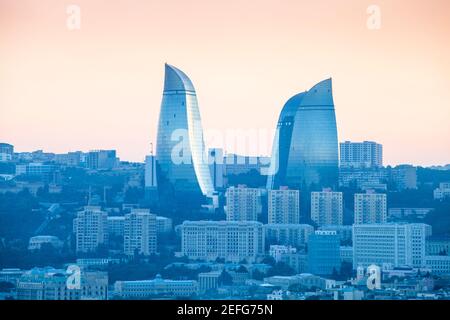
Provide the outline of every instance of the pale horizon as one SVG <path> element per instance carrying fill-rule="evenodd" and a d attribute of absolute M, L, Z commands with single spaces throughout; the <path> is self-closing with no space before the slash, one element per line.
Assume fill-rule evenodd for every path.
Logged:
<path fill-rule="evenodd" d="M 424 166 L 450 164 L 450 41 L 450 2 L 444 0 L 418 1 L 363 1 L 359 0 L 329 1 L 281 1 L 269 0 L 241 2 L 234 0 L 225 3 L 202 0 L 186 1 L 116 1 L 0 0 L 0 141 L 13 144 L 16 152 L 30 152 L 36 150 L 59 153 L 97 149 L 115 149 L 122 161 L 142 162 L 150 152 L 150 143 L 155 144 L 164 78 L 164 62 L 169 63 L 184 71 L 191 79 L 196 89 L 204 131 L 224 132 L 233 129 L 266 131 L 272 134 L 263 149 L 270 150 L 279 114 L 285 102 L 292 96 L 327 78 L 332 78 L 339 141 L 374 141 L 383 144 L 384 165 L 410 164 Z M 68 30 L 66 9 L 71 3 L 81 7 L 81 30 Z M 377 4 L 381 10 L 381 29 L 372 31 L 367 28 L 367 6 Z"/>

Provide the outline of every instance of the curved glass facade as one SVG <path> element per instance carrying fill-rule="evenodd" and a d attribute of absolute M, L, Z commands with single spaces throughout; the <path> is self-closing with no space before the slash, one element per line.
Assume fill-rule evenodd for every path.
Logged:
<path fill-rule="evenodd" d="M 211 195 L 214 190 L 207 162 L 203 161 L 206 157 L 201 121 L 195 89 L 191 81 L 182 71 L 166 63 L 165 68 L 165 77 L 163 97 L 161 107 L 158 129 L 156 153 L 157 166 L 158 186 L 165 189 L 164 192 L 170 191 L 175 193 L 200 193 L 204 195 Z"/>
<path fill-rule="evenodd" d="M 329 187 L 336 188 L 338 184 L 338 147 L 336 122 L 332 91 L 332 83 L 331 78 L 321 82 L 308 91 L 292 97 L 286 104 L 282 110 L 278 124 L 273 148 L 272 161 L 278 164 L 278 169 L 273 176 L 269 176 L 267 185 L 268 189 L 277 189 L 281 184 L 294 189 L 307 190 L 319 189 L 323 187 Z"/>

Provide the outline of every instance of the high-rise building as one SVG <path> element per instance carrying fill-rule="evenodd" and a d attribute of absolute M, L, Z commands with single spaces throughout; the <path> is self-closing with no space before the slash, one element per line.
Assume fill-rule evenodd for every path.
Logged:
<path fill-rule="evenodd" d="M 0 143 L 0 162 L 5 162 L 10 161 L 13 159 L 14 153 L 14 146 L 10 144 L 6 143 Z"/>
<path fill-rule="evenodd" d="M 417 189 L 417 168 L 411 165 L 400 165 L 391 169 L 391 175 L 392 181 L 396 190 Z"/>
<path fill-rule="evenodd" d="M 340 166 L 347 168 L 377 168 L 383 166 L 383 162 L 382 145 L 372 141 L 356 142 L 345 141 L 344 143 L 340 143 Z"/>
<path fill-rule="evenodd" d="M 286 187 L 280 187 L 280 190 L 269 190 L 268 197 L 268 224 L 299 224 L 300 196 L 300 192 L 297 190 L 291 190 Z"/>
<path fill-rule="evenodd" d="M 181 226 L 182 239 L 181 248 L 182 254 L 190 259 L 198 259 L 210 261 L 214 261 L 218 258 L 222 258 L 227 261 L 238 262 L 246 258 L 247 262 L 254 262 L 257 257 L 264 254 L 264 233 L 263 226 L 260 222 L 250 221 L 246 222 L 240 221 L 185 221 Z"/>
<path fill-rule="evenodd" d="M 145 177 L 144 181 L 145 185 L 145 188 L 152 188 L 152 189 L 157 187 L 157 181 L 156 176 L 157 178 L 156 171 L 156 160 L 154 155 L 150 155 L 145 157 Z"/>
<path fill-rule="evenodd" d="M 276 189 L 284 185 L 294 189 L 302 190 L 302 193 L 312 189 L 319 189 L 323 187 L 337 188 L 338 184 L 338 150 L 337 131 L 335 113 L 332 91 L 332 80 L 328 79 L 319 83 L 308 91 L 296 95 L 289 100 L 282 109 L 278 123 L 273 146 L 271 165 L 271 174 L 268 178 L 267 189 Z"/>
<path fill-rule="evenodd" d="M 83 211 L 78 212 L 77 216 L 74 220 L 74 230 L 76 237 L 76 252 L 89 252 L 96 251 L 100 245 L 106 245 L 108 241 L 108 228 L 107 213 L 103 211 L 102 212 L 100 207 L 92 206 L 86 206 Z"/>
<path fill-rule="evenodd" d="M 330 189 L 323 189 L 323 192 L 311 192 L 311 220 L 315 222 L 318 226 L 329 225 L 343 225 L 343 196 L 342 192 L 334 192 Z"/>
<path fill-rule="evenodd" d="M 424 224 L 402 224 L 389 223 L 385 224 L 357 224 L 353 225 L 353 266 L 355 270 L 359 266 L 366 267 L 374 263 L 380 267 L 384 264 L 389 264 L 395 267 L 407 266 L 420 268 L 425 266 L 426 244 L 426 238 L 432 234 L 431 226 Z"/>
<path fill-rule="evenodd" d="M 308 262 L 309 272 L 315 275 L 330 275 L 334 273 L 339 272 L 341 264 L 340 251 L 340 239 L 336 232 L 332 231 L 317 231 L 309 237 L 308 246 Z"/>
<path fill-rule="evenodd" d="M 239 187 L 231 187 L 227 189 L 226 194 L 226 205 L 225 209 L 226 215 L 228 221 L 257 221 L 261 214 L 262 209 L 261 198 L 261 189 L 253 188 L 248 188 L 242 185 L 237 186 Z"/>
<path fill-rule="evenodd" d="M 150 213 L 149 209 L 133 209 L 130 213 L 125 215 L 124 232 L 124 253 L 129 256 L 139 254 L 147 256 L 149 255 L 156 254 L 157 248 L 157 240 L 156 215 Z"/>
<path fill-rule="evenodd" d="M 214 190 L 208 165 L 206 160 L 207 156 L 204 144 L 201 120 L 195 89 L 190 79 L 180 70 L 166 63 L 164 89 L 159 120 L 156 151 L 158 186 L 161 194 L 165 194 L 168 199 L 186 194 L 211 195 Z"/>
<path fill-rule="evenodd" d="M 354 223 L 357 224 L 385 223 L 387 219 L 387 198 L 386 194 L 382 194 L 373 192 L 373 190 L 369 190 L 364 194 L 354 194 Z"/>

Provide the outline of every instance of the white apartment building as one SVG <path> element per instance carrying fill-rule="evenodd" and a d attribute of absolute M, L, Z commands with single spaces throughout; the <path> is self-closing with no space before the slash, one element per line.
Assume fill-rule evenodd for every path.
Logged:
<path fill-rule="evenodd" d="M 261 189 L 253 188 L 248 188 L 242 185 L 237 186 L 239 187 L 231 187 L 227 189 L 226 194 L 226 205 L 225 209 L 226 215 L 228 221 L 257 221 L 261 214 L 262 209 L 261 200 Z"/>
<path fill-rule="evenodd" d="M 427 237 L 431 235 L 432 231 L 431 226 L 424 224 L 406 224 L 387 223 L 383 224 L 357 224 L 353 225 L 353 266 L 355 270 L 359 266 L 366 267 L 372 264 L 381 265 L 386 264 L 390 264 L 394 267 L 401 267 L 406 266 L 419 268 L 426 266 L 425 255 L 425 242 Z"/>
<path fill-rule="evenodd" d="M 150 213 L 149 209 L 133 209 L 130 213 L 125 215 L 124 232 L 124 253 L 129 256 L 133 256 L 137 253 L 148 256 L 156 253 L 157 249 L 156 217 L 156 215 Z"/>
<path fill-rule="evenodd" d="M 369 190 L 364 194 L 354 194 L 354 224 L 361 224 L 385 223 L 387 219 L 387 198 L 386 194 L 375 193 L 373 190 Z"/>
<path fill-rule="evenodd" d="M 299 190 L 291 190 L 286 187 L 282 187 L 278 190 L 269 190 L 268 195 L 268 224 L 298 224 L 299 222 L 300 194 Z"/>
<path fill-rule="evenodd" d="M 83 211 L 78 212 L 77 216 L 74 220 L 74 231 L 76 235 L 76 252 L 91 252 L 97 250 L 100 245 L 107 244 L 108 240 L 108 228 L 107 213 L 103 211 L 102 212 L 100 207 L 92 206 L 86 206 Z"/>
<path fill-rule="evenodd" d="M 343 192 L 334 192 L 330 189 L 323 189 L 323 192 L 311 192 L 311 218 L 318 226 L 329 225 L 343 225 Z"/>
<path fill-rule="evenodd" d="M 383 160 L 382 145 L 372 141 L 356 142 L 345 141 L 344 143 L 340 143 L 340 166 L 343 167 L 364 168 L 383 167 Z"/>
<path fill-rule="evenodd" d="M 239 262 L 245 258 L 248 262 L 254 262 L 257 257 L 264 254 L 264 233 L 262 223 L 251 221 L 246 222 L 228 221 L 186 221 L 181 225 L 182 241 L 181 246 L 182 254 L 190 259 L 197 259 L 210 261 L 214 261 L 218 258 L 224 258 L 226 261 Z"/>

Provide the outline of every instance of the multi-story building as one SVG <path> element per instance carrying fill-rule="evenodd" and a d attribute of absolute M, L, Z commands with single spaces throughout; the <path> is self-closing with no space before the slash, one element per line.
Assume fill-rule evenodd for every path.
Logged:
<path fill-rule="evenodd" d="M 318 227 L 318 230 L 325 231 L 335 231 L 338 235 L 340 237 L 340 241 L 346 243 L 351 243 L 352 239 L 352 226 L 350 225 L 326 225 Z"/>
<path fill-rule="evenodd" d="M 156 253 L 157 249 L 156 217 L 156 215 L 150 213 L 149 209 L 133 209 L 130 213 L 125 215 L 124 232 L 124 253 L 129 256 L 135 255 L 136 253 L 148 256 Z"/>
<path fill-rule="evenodd" d="M 109 216 L 107 217 L 108 227 L 108 231 L 109 235 L 122 236 L 124 235 L 124 229 L 125 217 L 123 216 Z"/>
<path fill-rule="evenodd" d="M 375 168 L 383 166 L 383 158 L 382 145 L 375 142 L 370 141 L 356 142 L 345 141 L 344 143 L 340 143 L 340 167 L 363 168 Z"/>
<path fill-rule="evenodd" d="M 268 195 L 268 224 L 299 224 L 300 197 L 300 192 L 297 190 L 291 190 L 286 187 L 280 187 L 280 190 L 269 190 Z"/>
<path fill-rule="evenodd" d="M 314 227 L 310 225 L 304 224 L 268 224 L 264 225 L 266 241 L 269 245 L 276 244 L 280 245 L 293 246 L 299 248 L 303 248 L 308 241 L 309 237 L 314 231 Z"/>
<path fill-rule="evenodd" d="M 432 255 L 446 255 L 450 256 L 450 236 L 431 236 L 426 239 L 426 254 L 431 256 Z"/>
<path fill-rule="evenodd" d="M 407 266 L 420 268 L 425 266 L 425 248 L 426 238 L 431 235 L 431 226 L 424 224 L 410 224 L 387 223 L 383 224 L 357 224 L 353 225 L 353 266 L 355 270 L 358 266 L 366 267 L 372 264 L 381 266 L 384 264 L 390 264 L 395 267 L 400 267 Z"/>
<path fill-rule="evenodd" d="M 365 194 L 354 194 L 354 223 L 357 224 L 385 223 L 387 219 L 387 199 L 386 194 L 382 194 L 376 193 L 372 190 L 368 190 Z"/>
<path fill-rule="evenodd" d="M 86 206 L 83 211 L 78 212 L 77 216 L 73 221 L 76 238 L 76 252 L 89 252 L 96 251 L 100 245 L 106 245 L 108 241 L 108 227 L 107 212 L 102 211 L 100 207 L 92 206 Z"/>
<path fill-rule="evenodd" d="M 351 246 L 340 246 L 340 253 L 341 263 L 344 262 L 352 264 L 353 262 L 353 247 Z"/>
<path fill-rule="evenodd" d="M 161 200 L 165 206 L 168 201 L 172 202 L 179 197 L 204 195 L 209 196 L 214 192 L 214 188 L 209 170 L 208 164 L 204 160 L 206 152 L 203 137 L 203 131 L 196 93 L 193 83 L 184 72 L 173 66 L 165 63 L 165 76 L 163 94 L 159 118 L 156 151 L 158 189 L 160 194 L 164 196 Z M 177 135 L 175 139 L 173 134 Z"/>
<path fill-rule="evenodd" d="M 329 275 L 339 272 L 341 264 L 340 249 L 340 239 L 336 232 L 332 231 L 317 231 L 309 237 L 308 246 L 308 267 L 310 273 L 317 275 Z"/>
<path fill-rule="evenodd" d="M 225 171 L 224 154 L 223 149 L 217 148 L 212 148 L 214 149 L 209 149 L 208 154 L 209 158 L 208 159 L 209 168 L 211 175 L 213 185 L 215 190 L 219 190 L 225 188 Z"/>
<path fill-rule="evenodd" d="M 251 221 L 185 221 L 181 226 L 182 237 L 181 250 L 183 255 L 191 259 L 199 259 L 203 260 L 214 261 L 218 258 L 222 258 L 228 261 L 235 262 L 239 262 L 244 259 L 250 262 L 254 262 L 257 257 L 264 254 L 264 232 L 262 223 Z"/>
<path fill-rule="evenodd" d="M 114 285 L 114 291 L 116 296 L 126 299 L 138 299 L 161 296 L 174 297 L 182 297 L 186 298 L 198 294 L 198 283 L 194 280 L 172 280 L 162 279 L 160 275 L 157 275 L 155 279 L 151 280 L 125 281 L 116 281 Z"/>
<path fill-rule="evenodd" d="M 338 150 L 337 131 L 331 79 L 326 79 L 307 91 L 297 94 L 288 100 L 281 111 L 277 126 L 273 146 L 271 164 L 271 173 L 268 177 L 267 189 L 277 189 L 281 186 L 286 186 L 306 193 L 313 187 L 327 187 L 336 188 L 338 184 Z M 301 198 L 309 201 L 309 195 Z"/>
<path fill-rule="evenodd" d="M 387 170 L 383 168 L 340 168 L 339 175 L 339 183 L 340 187 L 353 188 L 357 188 L 365 190 L 369 189 L 386 190 L 389 179 L 389 175 Z"/>
<path fill-rule="evenodd" d="M 450 275 L 450 256 L 434 255 L 426 255 L 425 258 L 425 263 L 426 267 L 430 269 L 433 274 L 442 275 Z"/>
<path fill-rule="evenodd" d="M 261 214 L 262 209 L 261 198 L 261 189 L 253 188 L 248 188 L 242 185 L 237 186 L 239 187 L 231 187 L 227 189 L 226 194 L 226 205 L 225 210 L 228 221 L 257 221 Z"/>
<path fill-rule="evenodd" d="M 440 183 L 439 188 L 436 188 L 434 191 L 433 195 L 435 200 L 442 200 L 446 198 L 450 198 L 450 182 L 446 182 L 444 183 Z"/>
<path fill-rule="evenodd" d="M 57 250 L 62 248 L 63 244 L 63 242 L 57 237 L 55 236 L 42 235 L 38 236 L 30 237 L 29 241 L 28 250 L 40 250 L 43 246 L 47 245 L 51 245 L 53 248 Z"/>
<path fill-rule="evenodd" d="M 17 300 L 79 300 L 81 297 L 81 288 L 69 288 L 67 285 L 68 275 L 65 270 L 48 267 L 46 268 L 35 268 L 26 272 L 18 279 L 16 288 L 17 292 Z"/>
<path fill-rule="evenodd" d="M 281 245 L 271 245 L 269 249 L 269 254 L 273 259 L 274 257 L 275 262 L 277 262 L 281 261 L 281 257 L 285 254 L 292 254 L 297 252 L 297 249 L 294 247 L 287 246 Z"/>
<path fill-rule="evenodd" d="M 0 143 L 0 162 L 5 162 L 10 161 L 13 159 L 14 153 L 14 146 L 10 144 L 6 143 Z"/>
<path fill-rule="evenodd" d="M 157 235 L 168 234 L 171 232 L 172 232 L 173 226 L 172 219 L 165 217 L 161 216 L 157 216 L 156 219 L 156 227 Z"/>
<path fill-rule="evenodd" d="M 118 160 L 116 156 L 116 150 L 93 150 L 88 153 L 87 158 L 87 167 L 90 169 L 110 170 L 116 167 Z"/>
<path fill-rule="evenodd" d="M 199 291 L 201 292 L 205 292 L 209 290 L 214 290 L 218 288 L 219 286 L 219 282 L 222 272 L 218 271 L 210 271 L 212 272 L 199 273 L 198 276 L 198 281 Z"/>
<path fill-rule="evenodd" d="M 388 220 L 399 220 L 408 218 L 423 219 L 432 211 L 433 211 L 433 208 L 389 208 L 388 211 Z"/>
<path fill-rule="evenodd" d="M 343 196 L 342 192 L 333 192 L 331 189 L 327 188 L 320 192 L 311 192 L 311 220 L 315 222 L 318 226 L 329 225 L 343 225 Z"/>
<path fill-rule="evenodd" d="M 411 165 L 400 165 L 391 169 L 391 178 L 393 183 L 396 190 L 417 189 L 417 168 Z"/>

